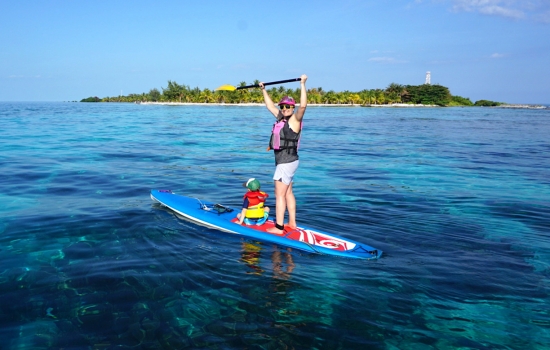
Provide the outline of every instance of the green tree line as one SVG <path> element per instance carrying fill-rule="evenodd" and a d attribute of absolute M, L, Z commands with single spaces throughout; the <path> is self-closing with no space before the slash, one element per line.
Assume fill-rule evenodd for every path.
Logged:
<path fill-rule="evenodd" d="M 326 91 L 320 87 L 308 89 L 308 103 L 315 104 L 356 105 L 378 105 L 399 103 L 450 106 L 494 105 L 495 102 L 483 100 L 482 104 L 474 103 L 468 98 L 457 96 L 452 96 L 448 88 L 438 84 L 410 85 L 401 85 L 393 82 L 385 89 L 366 89 L 356 92 L 348 91 L 336 92 L 332 90 Z M 187 85 L 181 85 L 174 81 L 169 80 L 166 88 L 161 88 L 162 92 L 153 87 L 148 93 L 136 94 L 130 94 L 126 96 L 104 97 L 99 101 L 104 102 L 171 102 L 204 103 L 225 103 L 229 104 L 250 103 L 263 103 L 263 97 L 260 88 L 254 88 L 231 91 L 219 91 L 207 89 L 191 88 Z M 274 102 L 287 95 L 299 100 L 300 88 L 293 89 L 280 86 L 267 89 Z M 247 82 L 242 81 L 238 86 L 246 86 Z M 88 98 L 80 102 L 93 102 L 88 100 L 97 98 Z M 259 84 L 258 79 L 252 84 Z"/>

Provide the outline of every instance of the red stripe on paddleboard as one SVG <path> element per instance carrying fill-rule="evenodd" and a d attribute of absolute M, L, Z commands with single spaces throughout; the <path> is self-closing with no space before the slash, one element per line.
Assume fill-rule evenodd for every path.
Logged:
<path fill-rule="evenodd" d="M 278 236 L 285 236 L 285 238 L 296 241 L 301 241 L 316 246 L 332 249 L 332 250 L 343 251 L 349 250 L 354 248 L 355 244 L 335 237 L 310 230 L 305 230 L 300 228 L 292 229 L 287 226 L 286 225 L 284 233 L 280 235 L 268 232 L 266 231 L 276 225 L 271 219 L 260 225 L 247 225 L 245 226 L 255 230 L 264 232 Z M 230 221 L 237 224 L 238 219 L 236 218 Z"/>

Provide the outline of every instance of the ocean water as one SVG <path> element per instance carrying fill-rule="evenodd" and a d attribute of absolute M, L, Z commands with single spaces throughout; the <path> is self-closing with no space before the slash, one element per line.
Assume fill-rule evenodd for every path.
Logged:
<path fill-rule="evenodd" d="M 47 103 L 1 103 L 0 108 L 0 349 L 196 349 L 549 349 L 550 333 L 550 110 L 467 108 L 358 108 L 310 107 L 306 113 L 300 153 L 301 164 L 294 182 L 299 222 L 363 242 L 384 251 L 381 260 L 365 261 L 308 254 L 202 227 L 186 221 L 151 201 L 150 189 L 164 189 L 233 206 L 241 204 L 244 180 L 256 176 L 273 198 L 274 159 L 266 148 L 273 119 L 264 107 L 210 106 L 157 106 L 125 104 Z"/>

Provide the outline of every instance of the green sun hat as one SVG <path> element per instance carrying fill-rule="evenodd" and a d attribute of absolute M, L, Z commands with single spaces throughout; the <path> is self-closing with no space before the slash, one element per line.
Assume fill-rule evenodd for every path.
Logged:
<path fill-rule="evenodd" d="M 254 191 L 260 189 L 260 183 L 257 179 L 253 178 L 250 178 L 247 182 L 243 183 L 243 186 L 248 188 L 249 190 Z"/>

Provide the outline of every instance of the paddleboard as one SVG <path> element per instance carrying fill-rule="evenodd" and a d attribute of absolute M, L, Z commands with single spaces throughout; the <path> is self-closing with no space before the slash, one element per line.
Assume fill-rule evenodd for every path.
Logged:
<path fill-rule="evenodd" d="M 151 196 L 152 200 L 159 203 L 193 222 L 222 231 L 234 234 L 238 234 L 263 241 L 269 242 L 311 253 L 322 254 L 361 259 L 379 259 L 383 252 L 365 244 L 305 226 L 294 228 L 286 226 L 282 234 L 275 234 L 267 232 L 269 228 L 274 227 L 275 223 L 271 218 L 261 225 L 239 225 L 236 215 L 241 209 L 234 209 L 223 205 L 181 195 L 176 194 L 169 190 L 151 190 Z"/>

